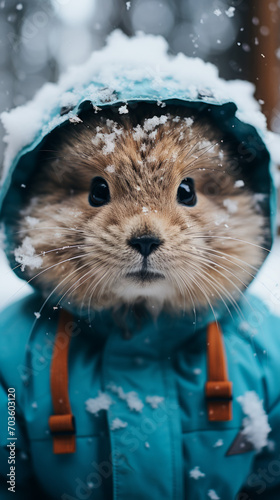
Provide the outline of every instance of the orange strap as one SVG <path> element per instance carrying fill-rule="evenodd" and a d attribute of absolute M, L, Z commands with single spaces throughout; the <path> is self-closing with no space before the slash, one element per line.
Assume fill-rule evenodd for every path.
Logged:
<path fill-rule="evenodd" d="M 51 391 L 54 414 L 49 419 L 49 426 L 53 439 L 53 450 L 54 454 L 59 454 L 74 453 L 76 448 L 75 429 L 75 423 L 71 408 L 68 392 L 68 354 L 71 337 L 66 324 L 72 321 L 72 316 L 62 309 L 60 316 L 57 333 L 55 339 L 51 368 Z"/>
<path fill-rule="evenodd" d="M 207 336 L 207 348 L 208 370 L 208 380 L 205 386 L 205 391 L 207 400 L 208 412 L 208 417 L 209 421 L 227 421 L 232 420 L 232 383 L 227 378 L 226 355 L 224 349 L 222 334 L 217 322 L 213 322 L 208 325 Z"/>

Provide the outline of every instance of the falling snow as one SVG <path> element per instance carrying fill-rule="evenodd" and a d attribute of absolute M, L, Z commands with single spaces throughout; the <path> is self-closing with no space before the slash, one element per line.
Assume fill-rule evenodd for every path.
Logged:
<path fill-rule="evenodd" d="M 235 7 L 232 6 L 228 8 L 225 12 L 226 15 L 230 18 L 234 17 L 235 11 Z"/>
<path fill-rule="evenodd" d="M 202 372 L 203 371 L 199 368 L 195 368 L 193 371 L 194 374 L 196 375 L 200 375 Z"/>

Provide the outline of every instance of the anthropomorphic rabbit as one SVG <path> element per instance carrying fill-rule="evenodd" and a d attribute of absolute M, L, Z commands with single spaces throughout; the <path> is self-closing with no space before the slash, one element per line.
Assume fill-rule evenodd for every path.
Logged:
<path fill-rule="evenodd" d="M 140 36 L 130 40 L 116 32 L 107 47 L 94 55 L 87 65 L 69 73 L 56 85 L 45 87 L 30 104 L 1 116 L 7 131 L 7 151 L 5 159 L 1 203 L 6 235 L 6 253 L 16 273 L 34 285 L 35 292 L 2 312 L 0 344 L 1 368 L 1 473 L 4 479 L 0 497 L 7 498 L 15 489 L 17 498 L 120 500 L 128 499 L 149 500 L 255 499 L 275 500 L 280 496 L 279 375 L 279 322 L 260 300 L 246 290 L 271 248 L 275 207 L 267 143 L 270 138 L 247 83 L 220 81 L 213 66 L 182 57 L 168 58 L 161 38 Z M 152 67 L 155 57 L 161 68 L 160 76 Z M 151 54 L 144 65 L 143 54 L 148 45 Z M 117 45 L 120 49 L 119 57 L 114 53 Z"/>

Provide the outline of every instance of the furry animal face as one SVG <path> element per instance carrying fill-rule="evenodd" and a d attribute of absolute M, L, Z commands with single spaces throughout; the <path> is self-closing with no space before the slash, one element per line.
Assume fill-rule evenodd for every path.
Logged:
<path fill-rule="evenodd" d="M 165 108 L 162 112 L 149 109 L 122 115 L 107 111 L 102 113 L 102 117 L 90 112 L 52 134 L 42 151 L 36 175 L 27 191 L 26 204 L 21 214 L 19 233 L 15 255 L 28 277 L 47 294 L 58 296 L 60 305 L 70 302 L 82 310 L 113 307 L 141 302 L 157 311 L 163 309 L 182 310 L 203 309 L 216 306 L 220 302 L 235 305 L 237 297 L 251 280 L 253 269 L 259 266 L 263 258 L 262 248 L 264 219 L 256 210 L 252 194 L 232 168 L 233 153 L 221 134 L 204 118 L 187 111 L 178 113 L 172 108 Z M 28 251 L 33 258 L 28 261 Z"/>

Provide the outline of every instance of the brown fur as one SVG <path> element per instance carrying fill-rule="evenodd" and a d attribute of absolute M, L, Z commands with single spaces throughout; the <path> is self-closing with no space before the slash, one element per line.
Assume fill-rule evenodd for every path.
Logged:
<path fill-rule="evenodd" d="M 33 280 L 47 295 L 52 292 L 61 299 L 83 309 L 115 307 L 140 301 L 155 309 L 187 310 L 214 307 L 221 301 L 234 304 L 237 297 L 251 280 L 252 275 L 263 259 L 263 252 L 258 245 L 262 243 L 264 219 L 255 209 L 252 195 L 248 189 L 233 186 L 237 178 L 229 174 L 231 154 L 230 147 L 223 142 L 222 135 L 205 119 L 195 118 L 191 127 L 184 119 L 192 114 L 186 111 L 177 117 L 169 110 L 168 121 L 145 133 L 145 138 L 137 139 L 135 135 L 137 124 L 143 127 L 144 119 L 131 111 L 127 116 L 108 112 L 103 119 L 92 112 L 84 115 L 82 122 L 68 125 L 55 133 L 44 147 L 37 173 L 29 190 L 20 222 L 21 238 L 16 244 L 21 245 L 23 238 L 29 237 L 36 253 L 43 257 L 42 269 L 25 268 L 29 278 L 39 275 Z M 131 237 L 153 233 L 164 243 L 148 257 L 149 269 L 162 273 L 163 279 L 143 282 L 126 275 L 141 267 L 142 257 L 126 243 Z M 99 208 L 90 207 L 88 200 L 91 181 L 97 175 L 107 180 L 111 196 L 110 203 Z M 187 208 L 176 201 L 178 187 L 186 176 L 194 179 L 197 196 L 197 206 Z M 106 154 L 106 142 L 98 138 L 97 133 L 115 134 L 114 150 Z M 225 200 L 236 203 L 236 213 L 223 205 Z M 29 216 L 39 220 L 32 228 Z M 109 118 L 115 120 L 115 126 L 105 120 Z"/>

